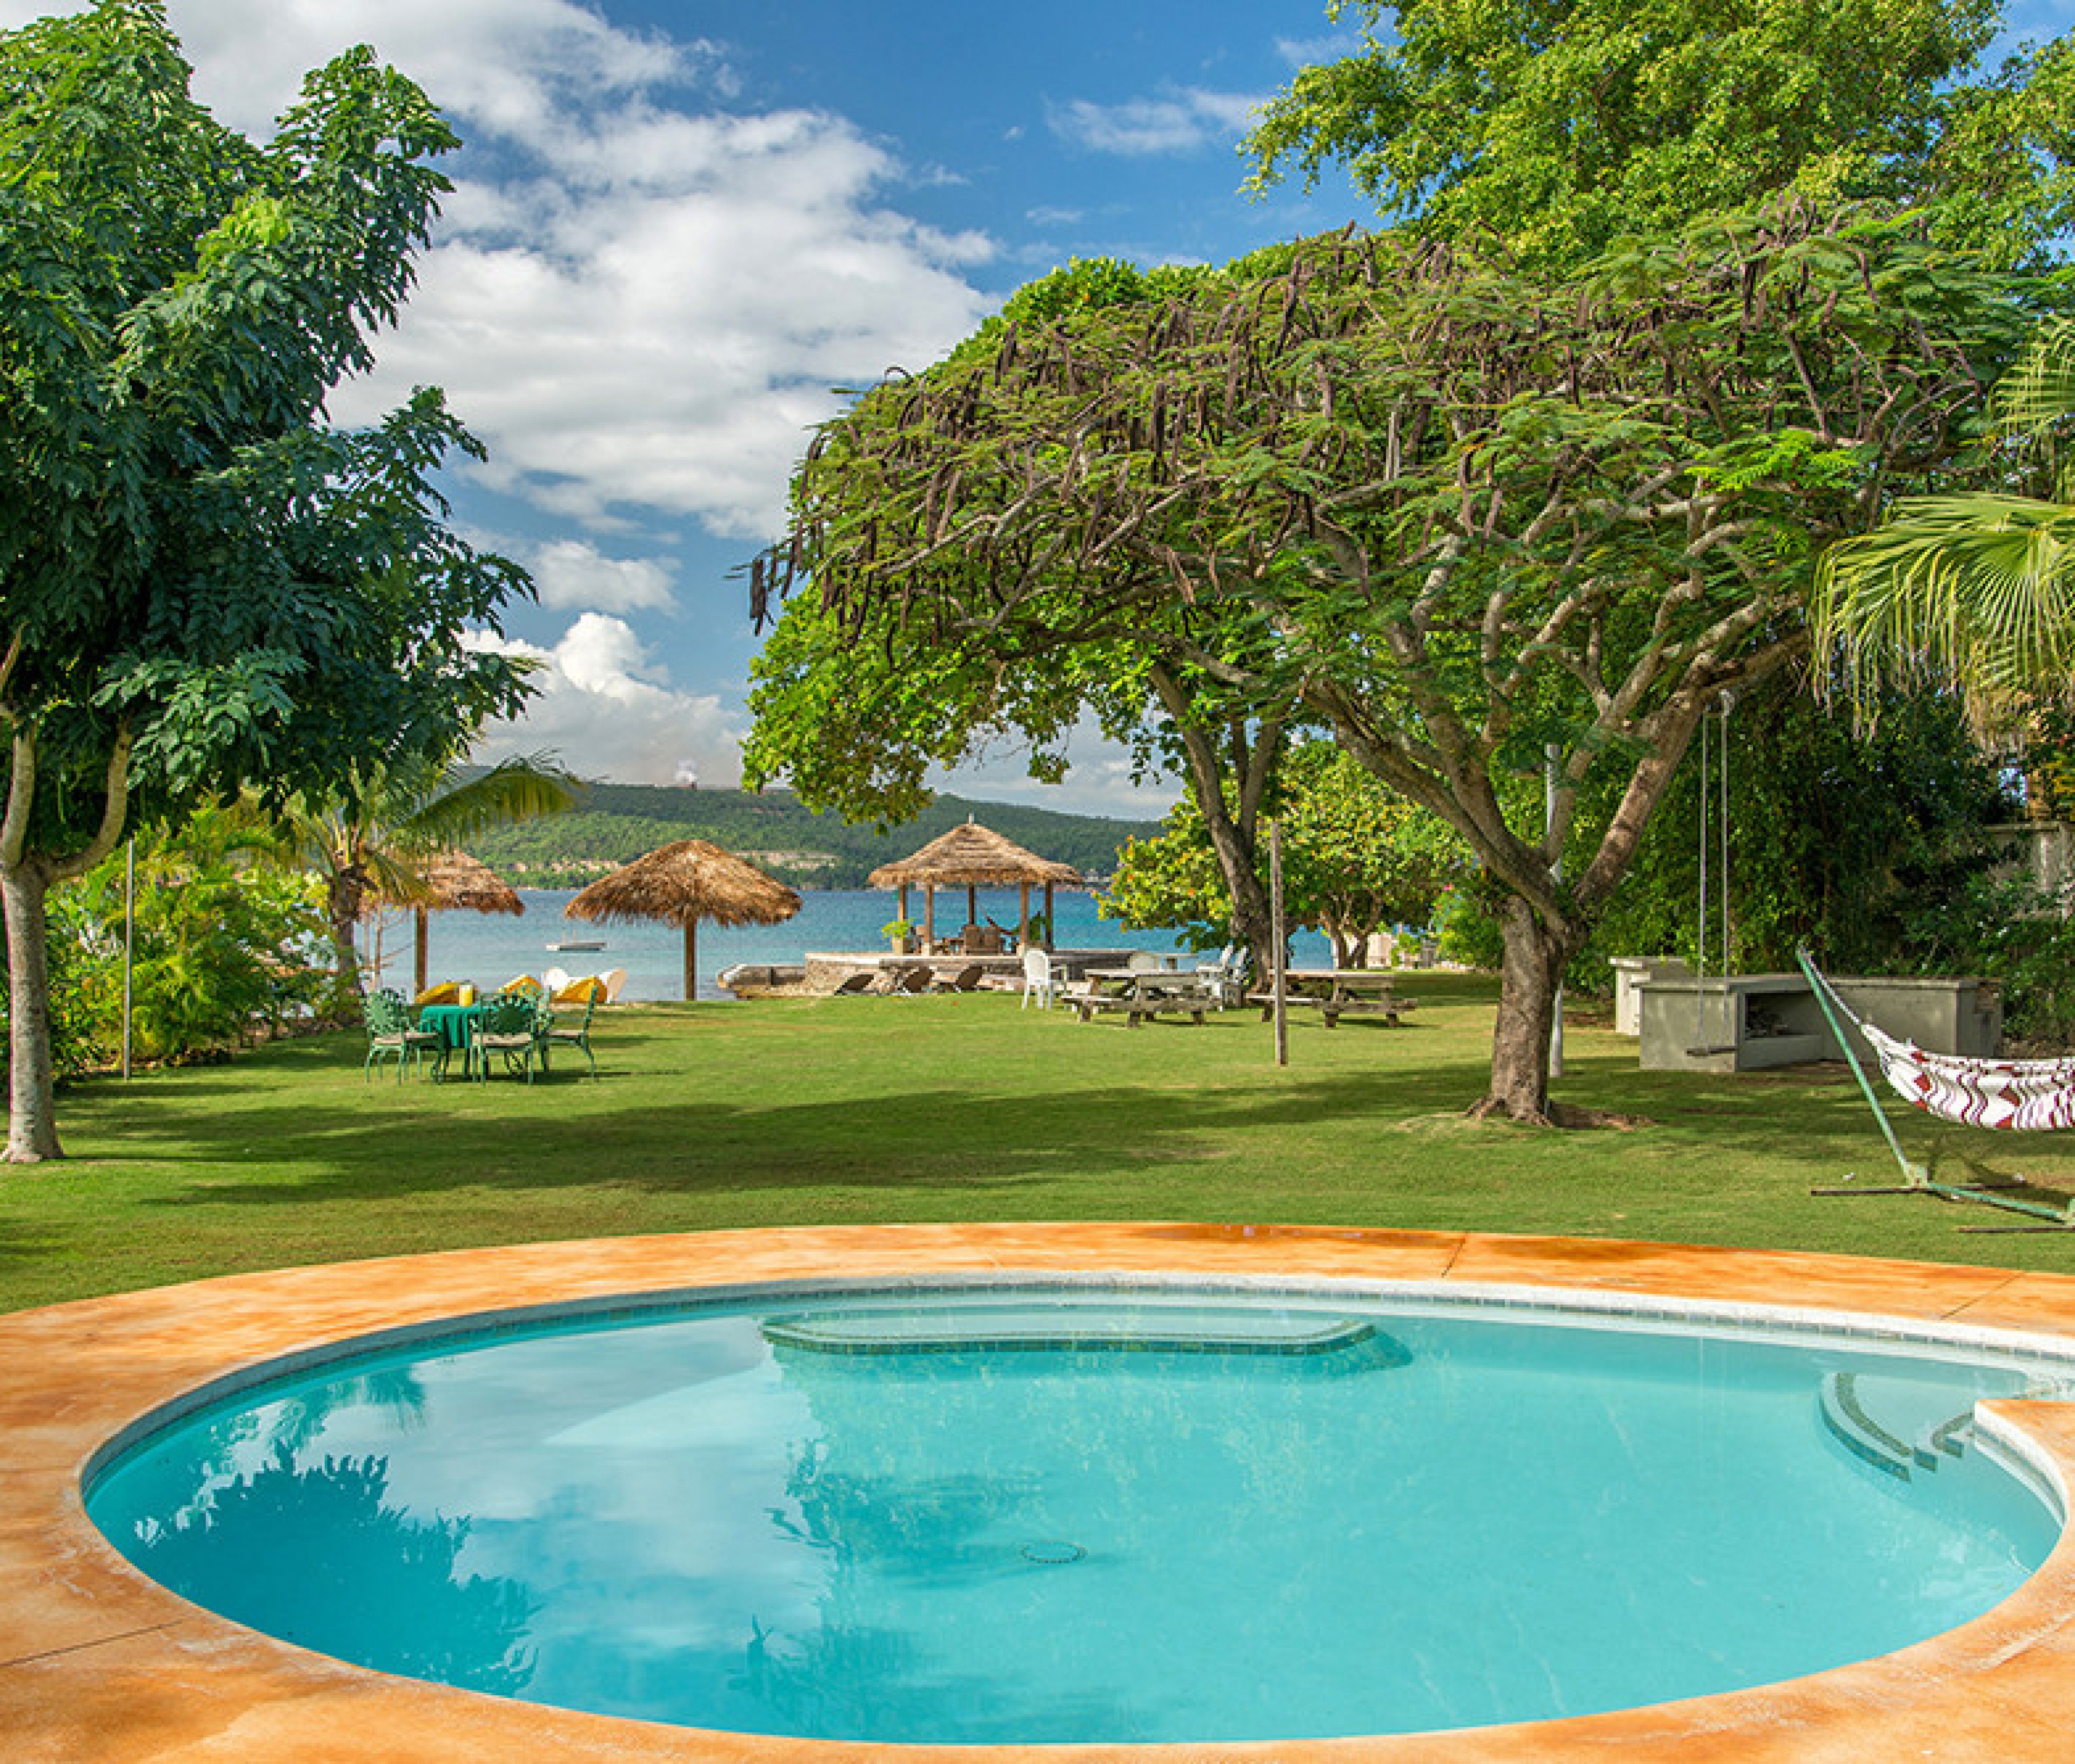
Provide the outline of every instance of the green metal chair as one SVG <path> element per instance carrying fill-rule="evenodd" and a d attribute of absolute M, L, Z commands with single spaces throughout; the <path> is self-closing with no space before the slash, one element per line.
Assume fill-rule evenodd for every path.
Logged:
<path fill-rule="evenodd" d="M 549 1069 L 548 1054 L 553 1046 L 565 1045 L 576 1047 L 585 1054 L 591 1077 L 597 1078 L 595 1060 L 589 1037 L 593 1017 L 603 989 L 602 984 L 592 981 L 583 990 L 581 1018 L 574 1022 L 556 1022 L 550 1014 L 543 1037 L 541 1058 L 544 1070 Z M 577 1001 L 565 994 L 561 1002 L 572 1007 Z"/>
<path fill-rule="evenodd" d="M 477 1081 L 487 1080 L 491 1054 L 502 1055 L 507 1072 L 523 1071 L 530 1085 L 536 1056 L 545 1070 L 545 1030 L 549 1019 L 546 1012 L 533 996 L 522 991 L 500 992 L 488 1001 L 470 1033 L 470 1052 Z"/>
<path fill-rule="evenodd" d="M 401 1084 L 407 1060 L 421 1066 L 425 1049 L 440 1050 L 442 1045 L 438 1035 L 415 1029 L 401 996 L 392 989 L 381 989 L 367 995 L 363 1002 L 363 1014 L 369 1041 L 363 1070 L 364 1081 L 369 1080 L 382 1060 L 393 1056 L 397 1062 L 397 1082 Z"/>

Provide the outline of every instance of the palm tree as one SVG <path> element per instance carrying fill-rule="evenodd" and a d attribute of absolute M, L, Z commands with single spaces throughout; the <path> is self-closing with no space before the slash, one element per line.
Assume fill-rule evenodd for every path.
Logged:
<path fill-rule="evenodd" d="M 2044 462 L 2051 475 L 2051 495 L 2043 499 L 2008 491 L 1965 492 L 1903 499 L 1880 529 L 1835 545 L 1820 564 L 1812 614 L 1817 648 L 1841 663 L 1845 687 L 1862 707 L 1886 685 L 1942 684 L 1961 693 L 1976 731 L 1986 739 L 2015 732 L 2042 700 L 2075 700 L 2075 476 L 2057 445 L 2067 420 L 2075 415 L 2075 321 L 2055 320 L 2042 326 L 2025 356 L 1998 387 L 1990 403 L 1994 441 L 2007 450 L 2014 470 Z"/>
<path fill-rule="evenodd" d="M 492 826 L 568 809 L 575 802 L 577 782 L 561 768 L 538 756 L 509 760 L 473 776 L 450 767 L 393 772 L 380 768 L 356 776 L 350 785 L 321 799 L 298 797 L 278 810 L 253 809 L 268 826 L 273 861 L 317 872 L 325 882 L 327 913 L 342 984 L 352 994 L 360 990 L 354 928 L 371 898 L 411 905 L 431 898 L 421 868 L 436 854 Z"/>

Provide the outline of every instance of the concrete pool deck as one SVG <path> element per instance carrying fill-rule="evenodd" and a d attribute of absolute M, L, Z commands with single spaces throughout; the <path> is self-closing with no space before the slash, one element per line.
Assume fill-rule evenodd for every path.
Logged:
<path fill-rule="evenodd" d="M 1945 1764 L 2066 1760 L 2075 1731 L 2075 1527 L 2027 1584 L 1980 1620 L 1893 1654 L 1755 1690 L 1563 1721 L 1389 1737 L 1158 1746 L 882 1746 L 701 1732 L 556 1710 L 367 1672 L 261 1636 L 200 1610 L 133 1571 L 85 1519 L 79 1479 L 98 1447 L 137 1418 L 206 1381 L 254 1363 L 384 1329 L 491 1311 L 619 1294 L 789 1280 L 1078 1271 L 1514 1285 L 1710 1304 L 1755 1304 L 2075 1338 L 2075 1277 L 1777 1252 L 1723 1250 L 1614 1241 L 1277 1226 L 1013 1224 L 800 1228 L 516 1246 L 236 1276 L 0 1316 L 0 1750 L 11 1764 L 130 1764 L 130 1761 L 527 1761 L 670 1760 L 695 1764 L 980 1764 L 1007 1760 L 1203 1764 L 1451 1764 L 1469 1760 L 1833 1761 L 1933 1758 Z M 2006 1402 L 1990 1406 L 2075 1490 L 2075 1405 Z"/>

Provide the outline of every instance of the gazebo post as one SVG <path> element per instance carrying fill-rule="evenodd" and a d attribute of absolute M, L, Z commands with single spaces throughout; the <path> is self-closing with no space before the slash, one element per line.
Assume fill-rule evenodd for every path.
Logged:
<path fill-rule="evenodd" d="M 925 899 L 922 953 L 932 955 L 934 952 L 934 884 L 926 881 L 924 887 Z"/>
<path fill-rule="evenodd" d="M 1019 949 L 1027 946 L 1029 913 L 1029 883 L 1026 878 L 1019 883 L 1019 919 L 1017 935 Z"/>
<path fill-rule="evenodd" d="M 1044 916 L 1046 933 L 1044 946 L 1049 953 L 1055 946 L 1055 925 L 1054 898 L 1054 884 L 1049 880 L 1045 883 L 1044 896 L 1045 902 Z"/>
<path fill-rule="evenodd" d="M 968 905 L 965 923 L 975 925 L 978 922 L 976 898 L 976 886 L 969 883 L 967 888 Z"/>
<path fill-rule="evenodd" d="M 420 994 L 425 992 L 429 983 L 429 909 L 422 904 L 415 908 L 414 954 L 415 958 L 415 993 Z"/>
<path fill-rule="evenodd" d="M 695 917 L 688 917 L 684 924 L 684 957 L 683 972 L 684 998 L 688 1002 L 695 1002 L 697 995 L 696 955 L 697 921 Z"/>

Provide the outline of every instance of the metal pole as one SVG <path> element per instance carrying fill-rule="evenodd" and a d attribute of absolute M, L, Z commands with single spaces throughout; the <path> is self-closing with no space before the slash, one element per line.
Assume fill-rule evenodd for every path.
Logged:
<path fill-rule="evenodd" d="M 1563 1075 L 1564 1044 L 1563 1017 L 1564 992 L 1559 970 L 1556 984 L 1550 1035 L 1548 1072 L 1551 1079 Z M 1552 839 L 1555 834 L 1559 747 L 1554 742 L 1545 744 L 1545 796 L 1546 834 Z M 1552 880 L 1559 888 L 1563 878 L 1561 845 L 1556 846 L 1552 868 Z"/>
<path fill-rule="evenodd" d="M 1279 820 L 1269 822 L 1272 986 L 1274 1055 L 1278 1067 L 1289 1064 L 1287 1032 L 1286 937 Z"/>
<path fill-rule="evenodd" d="M 134 945 L 135 848 L 134 836 L 127 843 L 126 859 L 122 1024 L 121 1043 L 121 1077 L 126 1081 L 131 1076 Z"/>

